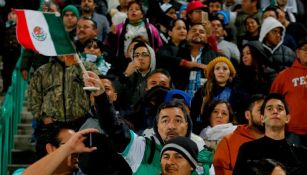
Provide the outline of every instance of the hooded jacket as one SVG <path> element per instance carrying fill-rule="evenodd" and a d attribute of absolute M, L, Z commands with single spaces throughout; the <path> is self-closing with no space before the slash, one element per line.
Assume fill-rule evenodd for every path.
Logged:
<path fill-rule="evenodd" d="M 237 156 L 238 151 L 240 147 L 243 143 L 251 141 L 256 139 L 256 138 L 251 132 L 248 126 L 246 125 L 238 125 L 236 130 L 232 133 L 224 137 L 220 142 L 218 146 L 214 155 L 214 157 L 213 164 L 215 169 L 215 173 L 221 175 L 231 175 L 234 168 Z"/>
<path fill-rule="evenodd" d="M 307 96 L 307 67 L 305 67 L 299 63 L 298 59 L 296 59 L 292 66 L 279 73 L 273 83 L 271 87 L 271 92 L 275 92 L 280 93 L 285 96 L 287 102 L 289 106 L 291 118 L 290 122 L 288 124 L 288 131 L 296 134 L 300 134 L 307 135 L 307 120 L 306 116 Z"/>

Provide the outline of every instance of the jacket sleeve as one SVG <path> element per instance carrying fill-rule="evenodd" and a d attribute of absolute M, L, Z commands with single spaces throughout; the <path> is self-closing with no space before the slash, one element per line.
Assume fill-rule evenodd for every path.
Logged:
<path fill-rule="evenodd" d="M 274 80 L 271 86 L 271 88 L 270 92 L 272 93 L 276 92 L 274 93 L 282 93 L 283 88 L 284 90 L 282 80 L 283 79 L 282 76 L 284 74 L 280 73 L 279 73 Z"/>
<path fill-rule="evenodd" d="M 231 175 L 232 173 L 233 168 L 231 164 L 231 156 L 229 148 L 230 146 L 225 137 L 219 142 L 218 146 L 214 155 L 213 165 L 214 165 L 215 172 L 216 174 L 225 175 Z"/>
<path fill-rule="evenodd" d="M 116 147 L 117 152 L 123 152 L 128 145 L 131 139 L 131 137 L 128 125 L 118 117 L 113 105 L 110 103 L 106 94 L 107 93 L 104 93 L 99 96 L 95 97 L 96 116 L 98 117 L 100 127 L 102 128 L 114 143 Z"/>
<path fill-rule="evenodd" d="M 41 120 L 41 108 L 43 100 L 42 81 L 41 83 L 42 77 L 39 71 L 36 71 L 33 76 L 30 80 L 28 91 L 29 101 L 29 110 L 33 115 L 35 119 Z"/>

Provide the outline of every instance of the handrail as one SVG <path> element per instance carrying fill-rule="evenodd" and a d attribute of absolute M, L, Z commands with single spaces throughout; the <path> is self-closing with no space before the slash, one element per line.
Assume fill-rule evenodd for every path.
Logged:
<path fill-rule="evenodd" d="M 0 122 L 0 175 L 7 175 L 8 165 L 12 162 L 11 152 L 14 147 L 14 137 L 17 132 L 17 126 L 20 121 L 20 114 L 23 110 L 23 106 L 25 93 L 27 87 L 27 83 L 22 77 L 20 69 L 21 63 L 21 59 L 22 57 L 20 56 L 13 72 L 11 85 L 6 93 L 1 109 Z M 21 55 L 23 54 L 23 49 L 21 49 Z"/>

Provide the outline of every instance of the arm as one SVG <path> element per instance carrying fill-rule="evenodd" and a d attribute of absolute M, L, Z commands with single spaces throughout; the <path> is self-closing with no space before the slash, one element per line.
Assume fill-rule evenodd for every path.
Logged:
<path fill-rule="evenodd" d="M 215 172 L 216 174 L 225 175 L 231 175 L 233 167 L 231 165 L 231 156 L 229 148 L 230 146 L 225 136 L 220 142 L 218 146 L 214 155 L 213 165 L 214 165 Z"/>
<path fill-rule="evenodd" d="M 64 159 L 74 153 L 85 152 L 91 152 L 97 149 L 96 147 L 92 147 L 90 148 L 85 146 L 83 142 L 84 141 L 86 137 L 83 135 L 90 133 L 99 132 L 95 129 L 85 129 L 74 134 L 65 144 L 61 146 L 56 150 L 43 158 L 39 160 L 27 168 L 23 173 L 23 175 L 32 175 L 36 174 L 47 175 L 52 175 L 56 169 L 60 166 Z"/>

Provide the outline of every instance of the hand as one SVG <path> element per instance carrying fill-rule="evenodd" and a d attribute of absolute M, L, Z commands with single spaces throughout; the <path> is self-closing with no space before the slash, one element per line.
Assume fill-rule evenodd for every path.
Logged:
<path fill-rule="evenodd" d="M 23 80 L 27 80 L 28 78 L 28 71 L 26 70 L 22 70 L 21 72 Z"/>
<path fill-rule="evenodd" d="M 105 89 L 104 90 L 104 86 L 102 82 L 99 77 L 95 73 L 91 71 L 87 71 L 87 74 L 83 74 L 83 79 L 86 87 L 90 87 L 93 86 L 99 88 L 99 90 L 95 91 L 94 91 L 91 93 L 95 96 L 101 95 L 100 94 L 104 93 Z"/>
<path fill-rule="evenodd" d="M 90 129 L 85 129 L 78 132 L 73 135 L 63 146 L 64 146 L 68 149 L 68 153 L 69 155 L 74 153 L 87 152 L 91 152 L 97 149 L 97 147 L 86 147 L 83 141 L 86 139 L 86 135 L 90 133 L 96 133 L 100 132 L 98 130 L 93 128 L 88 128 Z"/>
<path fill-rule="evenodd" d="M 140 65 L 139 61 L 138 61 L 135 59 L 129 63 L 125 71 L 125 73 L 128 77 L 130 76 L 139 69 Z"/>

